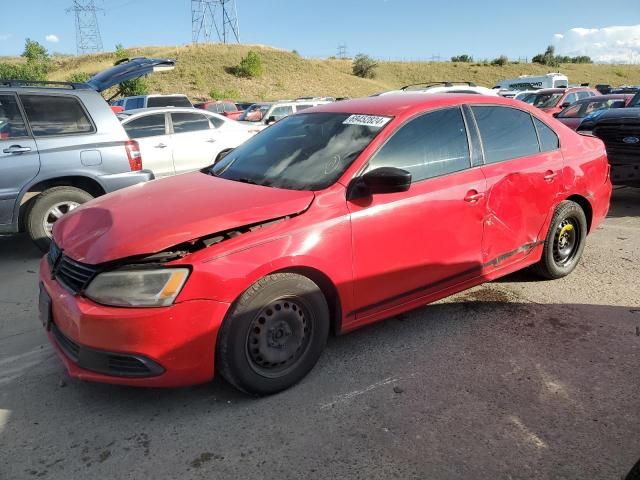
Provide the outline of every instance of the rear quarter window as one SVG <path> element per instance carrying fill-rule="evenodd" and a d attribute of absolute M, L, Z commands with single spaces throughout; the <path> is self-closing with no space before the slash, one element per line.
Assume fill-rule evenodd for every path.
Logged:
<path fill-rule="evenodd" d="M 148 97 L 147 102 L 147 107 L 164 107 L 168 106 L 181 107 L 192 107 L 192 104 L 186 96 L 167 96 L 163 97 Z"/>
<path fill-rule="evenodd" d="M 540 120 L 534 117 L 534 123 L 537 131 L 540 144 L 540 149 L 542 152 L 555 150 L 559 148 L 559 141 L 558 137 L 554 131 Z"/>
<path fill-rule="evenodd" d="M 21 95 L 20 97 L 29 123 L 34 136 L 37 137 L 57 135 L 86 134 L 95 132 L 95 128 L 77 97 L 69 95 Z"/>

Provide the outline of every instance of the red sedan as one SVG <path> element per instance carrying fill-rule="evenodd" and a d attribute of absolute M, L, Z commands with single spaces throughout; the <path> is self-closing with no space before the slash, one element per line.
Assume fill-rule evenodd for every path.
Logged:
<path fill-rule="evenodd" d="M 595 96 L 599 96 L 601 93 L 594 89 L 586 87 L 569 87 L 567 88 L 552 88 L 542 89 L 533 94 L 524 101 L 532 105 L 549 114 L 554 114 L 571 105 L 579 100 Z"/>
<path fill-rule="evenodd" d="M 217 373 L 240 389 L 255 395 L 281 391 L 303 378 L 318 360 L 330 332 L 339 335 L 532 265 L 543 278 L 556 279 L 571 273 L 582 256 L 586 235 L 597 227 L 607 213 L 611 188 L 607 159 L 602 141 L 564 129 L 554 118 L 518 101 L 492 97 L 446 94 L 442 95 L 391 95 L 326 104 L 283 119 L 202 171 L 151 182 L 106 195 L 81 206 L 55 223 L 53 247 L 40 263 L 40 312 L 51 340 L 72 376 L 87 380 L 141 386 L 174 386 L 207 382 Z"/>

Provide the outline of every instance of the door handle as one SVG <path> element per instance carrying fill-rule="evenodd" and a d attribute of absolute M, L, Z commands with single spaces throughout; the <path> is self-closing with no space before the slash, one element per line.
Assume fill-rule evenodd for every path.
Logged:
<path fill-rule="evenodd" d="M 156 145 L 155 148 L 162 148 L 162 149 L 167 147 L 167 145 L 163 143 L 160 143 Z"/>
<path fill-rule="evenodd" d="M 554 172 L 550 170 L 548 171 L 547 171 L 544 177 L 543 177 L 545 181 L 550 182 L 557 176 L 557 172 Z"/>
<path fill-rule="evenodd" d="M 10 154 L 17 154 L 21 153 L 30 152 L 32 148 L 28 147 L 23 147 L 19 145 L 13 145 L 3 150 L 3 153 Z"/>
<path fill-rule="evenodd" d="M 484 197 L 484 193 L 478 192 L 475 190 L 470 190 L 464 198 L 464 201 L 470 203 L 475 203 L 477 202 Z"/>

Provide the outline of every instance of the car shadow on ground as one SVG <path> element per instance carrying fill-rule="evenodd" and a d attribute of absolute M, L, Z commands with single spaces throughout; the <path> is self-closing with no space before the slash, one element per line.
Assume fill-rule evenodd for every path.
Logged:
<path fill-rule="evenodd" d="M 35 245 L 27 234 L 22 233 L 20 234 L 16 234 L 0 235 L 0 262 L 8 260 L 11 261 L 15 261 L 32 260 L 40 258 L 43 254 Z"/>
<path fill-rule="evenodd" d="M 612 218 L 636 217 L 640 216 L 640 188 L 624 187 L 615 187 L 611 197 L 610 209 L 607 217 Z"/>

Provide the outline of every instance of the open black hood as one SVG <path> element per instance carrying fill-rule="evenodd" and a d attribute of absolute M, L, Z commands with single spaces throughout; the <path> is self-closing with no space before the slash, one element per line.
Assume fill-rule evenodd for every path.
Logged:
<path fill-rule="evenodd" d="M 95 75 L 86 82 L 87 85 L 96 91 L 101 92 L 113 86 L 125 81 L 141 77 L 153 72 L 171 70 L 175 67 L 176 60 L 170 59 L 166 59 L 139 57 L 131 59 L 123 59 L 114 66 Z"/>

